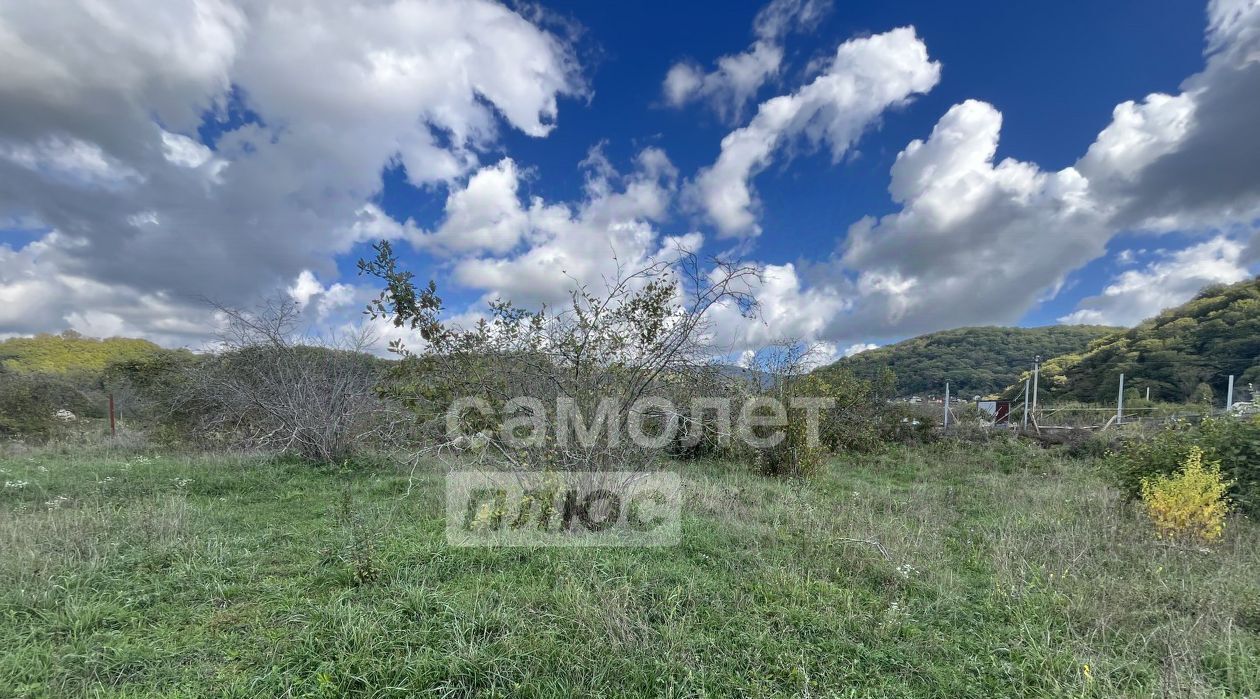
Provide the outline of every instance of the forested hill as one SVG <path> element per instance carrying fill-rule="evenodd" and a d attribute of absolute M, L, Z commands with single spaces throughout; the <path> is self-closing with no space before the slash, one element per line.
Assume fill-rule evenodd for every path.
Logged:
<path fill-rule="evenodd" d="M 1041 395 L 1088 402 L 1115 402 L 1120 372 L 1125 374 L 1126 393 L 1142 397 L 1149 386 L 1152 400 L 1223 402 L 1229 374 L 1235 375 L 1236 386 L 1246 387 L 1248 383 L 1260 384 L 1260 277 L 1233 285 L 1207 287 L 1187 304 L 1166 310 L 1134 327 L 1090 346 L 1087 351 L 1058 355 L 1043 364 L 1040 386 Z M 1021 386 L 1012 386 L 1009 393 L 1017 393 Z"/>
<path fill-rule="evenodd" d="M 1047 357 L 1086 350 L 1090 342 L 1124 329 L 1101 326 L 1047 326 L 1032 328 L 998 327 L 968 327 L 932 333 L 854 355 L 818 370 L 822 373 L 845 369 L 862 378 L 874 380 L 887 368 L 895 374 L 897 394 L 903 396 L 942 392 L 946 381 L 950 382 L 955 395 L 967 397 L 998 393 L 1017 380 L 1023 371 L 1030 367 L 1035 356 Z"/>
<path fill-rule="evenodd" d="M 98 373 L 113 363 L 148 358 L 165 351 L 156 344 L 143 339 L 127 338 L 97 339 L 83 336 L 71 330 L 58 335 L 43 334 L 32 337 L 19 337 L 0 341 L 0 368 L 18 372 L 36 372 L 56 374 L 84 373 Z"/>

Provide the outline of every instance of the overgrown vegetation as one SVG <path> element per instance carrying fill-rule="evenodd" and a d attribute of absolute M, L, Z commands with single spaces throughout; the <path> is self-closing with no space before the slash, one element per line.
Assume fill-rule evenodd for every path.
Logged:
<path fill-rule="evenodd" d="M 166 447 L 261 450 L 297 455 L 307 460 L 334 464 L 358 451 L 385 449 L 410 421 L 402 412 L 377 394 L 387 363 L 365 351 L 373 338 L 364 332 L 320 338 L 299 332 L 299 308 L 290 300 L 274 300 L 248 310 L 218 308 L 225 322 L 218 345 L 208 352 L 164 351 L 142 340 L 133 345 L 118 338 L 100 341 L 69 334 L 31 338 L 27 346 L 74 353 L 86 346 L 90 350 L 83 360 L 57 361 L 56 366 L 77 368 L 60 372 L 0 370 L 0 436 L 39 442 L 64 432 L 84 417 L 105 418 L 111 395 L 120 421 Z M 30 367 L 36 358 L 53 356 L 49 352 L 23 354 Z M 94 367 L 107 357 L 102 369 L 89 371 L 83 367 Z"/>
<path fill-rule="evenodd" d="M 24 437 L 0 444 L 0 686 L 20 696 L 611 696 L 1247 696 L 1260 690 L 1260 530 L 1246 516 L 1260 505 L 1260 418 L 1176 422 L 1167 431 L 1134 425 L 1061 448 L 1032 445 L 961 410 L 952 432 L 941 434 L 939 408 L 899 403 L 892 369 L 864 378 L 839 365 L 811 372 L 810 347 L 790 339 L 757 353 L 741 376 L 713 363 L 704 310 L 719 303 L 755 311 L 740 279 L 756 271 L 731 265 L 702 270 L 693 257 L 620 275 L 604 290 L 576 289 L 566 307 L 532 310 L 492 303 L 485 321 L 465 329 L 444 323 L 435 286 L 418 287 L 383 242 L 362 269 L 387 285 L 372 312 L 420 333 L 426 345 L 387 363 L 364 353 L 361 341 L 298 337 L 291 303 L 248 312 L 221 309 L 229 321 L 219 350 L 199 355 L 164 352 L 116 360 L 94 375 L 0 371 L 0 430 Z M 679 546 L 613 549 L 457 547 L 447 545 L 443 480 L 452 465 L 500 469 L 675 470 L 683 479 L 683 533 Z M 104 392 L 114 393 L 155 442 L 128 428 L 102 448 L 90 441 L 91 421 L 70 432 L 57 411 L 97 407 Z M 783 440 L 757 444 L 775 428 L 737 435 L 713 414 L 676 410 L 698 397 L 784 412 Z M 616 442 L 610 435 L 631 423 L 653 436 L 678 423 L 674 439 Z M 456 413 L 455 435 L 447 429 L 448 409 L 463 397 L 483 402 Z M 567 400 L 577 424 L 551 413 Z M 379 453 L 397 445 L 409 456 L 402 462 Z M 805 427 L 818 409 L 817 442 Z M 568 439 L 594 428 L 593 442 Z"/>
<path fill-rule="evenodd" d="M 101 418 L 107 416 L 109 395 L 116 395 L 117 414 L 152 421 L 158 416 L 149 409 L 153 404 L 138 397 L 125 382 L 118 381 L 118 367 L 194 361 L 191 352 L 163 349 L 147 341 L 130 338 L 94 339 L 67 330 L 60 334 L 13 338 L 0 342 L 0 437 L 43 440 L 62 434 L 80 418 Z"/>
<path fill-rule="evenodd" d="M 635 270 L 621 269 L 599 289 L 577 287 L 563 306 L 529 310 L 498 302 L 490 304 L 485 318 L 469 329 L 443 322 L 435 283 L 422 286 L 400 265 L 387 240 L 375 245 L 376 258 L 360 261 L 360 272 L 379 278 L 386 287 L 367 312 L 419 333 L 426 345 L 416 352 L 396 342 L 391 348 L 401 359 L 392 366 L 381 392 L 413 410 L 427 431 L 428 442 L 420 453 L 464 452 L 459 458 L 489 459 L 522 470 L 647 470 L 662 458 L 718 458 L 750 465 L 764 475 L 806 477 L 818 470 L 828 454 L 844 450 L 871 450 L 887 440 L 926 441 L 933 422 L 910 416 L 889 403 L 895 378 L 885 370 L 875 382 L 859 379 L 843 369 L 810 375 L 812 347 L 789 338 L 760 351 L 740 376 L 715 363 L 707 311 L 725 305 L 753 315 L 757 302 L 746 290 L 759 273 L 755 268 L 717 260 L 702 261 L 686 250 L 675 251 L 674 259 Z M 733 416 L 743 413 L 780 424 L 742 431 Z M 704 401 L 718 401 L 725 413 L 696 408 Z M 637 430 L 651 439 L 624 439 Z M 796 401 L 826 401 L 810 407 Z"/>
<path fill-rule="evenodd" d="M 173 389 L 164 399 L 172 415 L 183 416 L 196 435 L 222 435 L 235 445 L 294 455 L 313 462 L 338 463 L 361 451 L 389 446 L 397 427 L 407 422 L 397 409 L 377 396 L 377 386 L 385 371 L 380 361 L 366 352 L 374 337 L 364 333 L 324 338 L 301 335 L 298 331 L 299 309 L 289 300 L 272 302 L 252 311 L 221 309 L 227 323 L 216 352 L 178 369 Z"/>
<path fill-rule="evenodd" d="M 1201 448 L 1192 447 L 1179 471 L 1171 476 L 1159 475 L 1143 478 L 1140 491 L 1143 505 L 1160 537 L 1185 540 L 1201 543 L 1214 543 L 1223 535 L 1229 503 L 1226 493 L 1231 484 L 1222 478 L 1220 464 L 1216 462 L 1205 462 Z"/>
<path fill-rule="evenodd" d="M 1097 478 L 1091 464 L 1006 440 L 979 447 L 948 442 L 828 461 L 811 480 L 768 479 L 728 462 L 678 463 L 685 480 L 684 538 L 677 547 L 624 549 L 455 549 L 444 544 L 443 468 L 427 461 L 413 473 L 370 461 L 344 469 L 256 457 L 147 455 L 143 453 L 27 450 L 0 460 L 1 479 L 25 484 L 0 491 L 0 693 L 16 696 L 349 696 L 550 697 L 554 696 L 1185 697 L 1249 696 L 1260 692 L 1260 536 L 1253 521 L 1232 522 L 1210 556 L 1160 545 L 1143 516 Z"/>
<path fill-rule="evenodd" d="M 504 302 L 491 303 L 486 317 L 471 328 L 451 324 L 438 317 L 442 307 L 435 285 L 421 286 L 400 266 L 388 241 L 375 245 L 376 258 L 360 262 L 360 271 L 379 278 L 386 286 L 368 313 L 419 333 L 427 345 L 415 351 L 396 342 L 392 348 L 400 357 L 384 387 L 385 393 L 412 409 L 428 430 L 427 452 L 444 454 L 457 449 L 463 458 L 487 459 L 517 470 L 645 471 L 670 453 L 695 457 L 717 453 L 730 457 L 766 457 L 766 452 L 745 450 L 731 428 L 689 410 L 695 398 L 730 401 L 734 410 L 762 394 L 761 384 L 724 375 L 711 361 L 708 310 L 725 304 L 751 313 L 756 303 L 746 290 L 759 273 L 755 268 L 716 260 L 705 262 L 685 250 L 677 250 L 674 260 L 651 264 L 641 269 L 621 269 L 599 288 L 575 287 L 565 305 L 526 310 Z M 488 447 L 469 450 L 470 442 Z"/>
<path fill-rule="evenodd" d="M 712 456 L 752 463 L 764 474 L 774 476 L 810 477 L 820 469 L 829 455 L 846 452 L 872 452 L 889 443 L 925 443 L 935 438 L 935 422 L 916 411 L 911 416 L 905 406 L 888 402 L 894 391 L 895 377 L 887 369 L 875 381 L 861 380 L 845 369 L 833 369 L 825 373 L 809 370 L 818 348 L 796 341 L 787 341 L 764 349 L 753 358 L 747 370 L 758 388 L 749 392 L 751 396 L 765 396 L 775 399 L 783 408 L 784 428 L 782 441 L 764 448 L 748 448 L 709 452 Z M 754 432 L 759 439 L 772 432 L 768 429 Z M 816 434 L 810 435 L 810 420 L 816 421 Z"/>
<path fill-rule="evenodd" d="M 1231 483 L 1230 496 L 1240 510 L 1254 517 L 1260 514 L 1260 415 L 1247 418 L 1208 418 L 1199 423 L 1177 422 L 1165 429 L 1131 432 L 1125 435 L 1119 447 L 1106 463 L 1114 482 L 1131 498 L 1140 495 L 1143 480 L 1161 476 L 1171 476 L 1181 469 L 1187 458 L 1196 450 L 1201 450 L 1204 461 L 1220 463 L 1222 476 Z"/>
<path fill-rule="evenodd" d="M 99 415 L 101 410 L 100 401 L 93 401 L 89 393 L 73 382 L 61 376 L 33 373 L 19 373 L 0 368 L 0 437 L 21 437 L 31 439 L 45 439 L 54 434 L 65 421 L 57 416 L 59 411 L 69 411 L 75 416 Z"/>

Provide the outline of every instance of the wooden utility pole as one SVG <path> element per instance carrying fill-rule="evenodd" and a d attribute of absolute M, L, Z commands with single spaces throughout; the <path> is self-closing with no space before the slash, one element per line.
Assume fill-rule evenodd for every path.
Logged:
<path fill-rule="evenodd" d="M 115 405 L 114 395 L 110 392 L 109 397 L 109 417 L 110 421 L 111 437 L 116 437 L 116 428 Z"/>

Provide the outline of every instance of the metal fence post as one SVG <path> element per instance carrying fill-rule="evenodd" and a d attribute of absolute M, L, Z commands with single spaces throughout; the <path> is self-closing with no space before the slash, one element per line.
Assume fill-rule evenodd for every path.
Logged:
<path fill-rule="evenodd" d="M 1116 424 L 1120 425 L 1123 420 L 1124 381 L 1124 374 L 1121 372 L 1119 379 L 1118 401 L 1116 419 Z"/>

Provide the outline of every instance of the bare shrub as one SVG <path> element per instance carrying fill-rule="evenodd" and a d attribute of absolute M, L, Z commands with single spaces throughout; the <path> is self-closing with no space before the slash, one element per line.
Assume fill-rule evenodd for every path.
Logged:
<path fill-rule="evenodd" d="M 171 409 L 191 422 L 194 430 L 202 436 L 226 440 L 239 446 L 291 453 L 312 461 L 337 462 L 351 456 L 359 447 L 386 440 L 403 418 L 375 393 L 384 363 L 366 352 L 376 339 L 366 330 L 324 338 L 297 335 L 299 310 L 295 302 L 273 301 L 252 312 L 220 307 L 226 322 L 219 350 L 185 367 L 172 395 Z"/>

